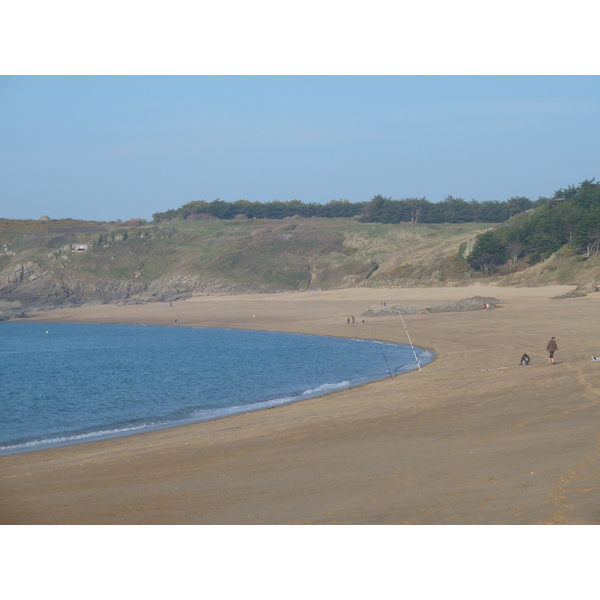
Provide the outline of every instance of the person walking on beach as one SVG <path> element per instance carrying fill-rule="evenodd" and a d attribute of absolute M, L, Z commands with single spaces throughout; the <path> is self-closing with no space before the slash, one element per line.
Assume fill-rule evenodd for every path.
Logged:
<path fill-rule="evenodd" d="M 558 349 L 555 337 L 552 337 L 550 341 L 548 343 L 546 349 L 547 352 L 549 352 L 548 364 L 555 364 L 554 357 L 554 353 L 559 350 Z"/>

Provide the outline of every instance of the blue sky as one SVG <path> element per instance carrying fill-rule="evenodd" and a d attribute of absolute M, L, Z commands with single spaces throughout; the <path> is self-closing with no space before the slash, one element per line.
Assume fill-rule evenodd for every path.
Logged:
<path fill-rule="evenodd" d="M 97 220 L 144 218 L 194 200 L 225 200 L 326 202 L 342 197 L 356 203 L 378 194 L 395 198 L 424 197 L 435 203 L 450 195 L 468 200 L 505 200 L 517 194 L 535 199 L 588 178 L 599 177 L 600 76 L 205 76 L 0 76 L 0 218 L 66 217 Z"/>

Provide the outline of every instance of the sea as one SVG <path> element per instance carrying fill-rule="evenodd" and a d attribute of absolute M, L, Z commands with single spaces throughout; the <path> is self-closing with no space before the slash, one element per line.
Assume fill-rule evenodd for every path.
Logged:
<path fill-rule="evenodd" d="M 367 340 L 248 330 L 130 325 L 24 322 L 0 321 L 0 456 L 122 436 L 220 418 L 320 396 L 327 403 L 327 393 L 399 374 L 426 364 L 434 358 L 431 352 L 406 345 Z"/>

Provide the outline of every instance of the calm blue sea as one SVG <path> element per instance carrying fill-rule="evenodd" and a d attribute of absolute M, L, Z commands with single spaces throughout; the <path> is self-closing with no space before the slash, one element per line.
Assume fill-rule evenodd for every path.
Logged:
<path fill-rule="evenodd" d="M 0 322 L 0 455 L 4 455 L 125 435 L 213 419 L 288 403 L 389 376 L 388 365 L 393 375 L 416 368 L 414 355 L 410 346 L 352 339 L 269 332 L 201 328 L 92 324 Z M 433 360 L 432 353 L 416 349 L 421 366 Z"/>

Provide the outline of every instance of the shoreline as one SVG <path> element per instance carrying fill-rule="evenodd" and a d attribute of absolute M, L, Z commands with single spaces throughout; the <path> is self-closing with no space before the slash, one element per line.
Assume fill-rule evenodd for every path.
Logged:
<path fill-rule="evenodd" d="M 589 357 L 599 353 L 591 326 L 600 306 L 600 294 L 561 300 L 548 299 L 574 287 L 520 288 L 474 286 L 457 288 L 365 289 L 273 295 L 198 297 L 172 305 L 94 306 L 37 313 L 27 321 L 125 323 L 180 325 L 272 330 L 408 343 L 398 317 L 369 317 L 350 325 L 345 320 L 381 303 L 426 305 L 484 294 L 505 300 L 502 307 L 489 311 L 405 315 L 413 345 L 436 353 L 425 369 L 277 407 L 149 433 L 0 457 L 0 523 L 126 524 L 470 524 L 599 523 L 600 515 L 595 500 L 600 481 L 595 462 L 599 457 L 597 366 Z M 552 334 L 558 340 L 557 366 L 547 366 L 543 348 Z M 518 363 L 522 351 L 528 351 L 533 363 L 524 368 L 479 371 Z"/>
<path fill-rule="evenodd" d="M 204 408 L 200 406 L 191 407 L 196 412 L 204 412 L 203 416 L 173 418 L 146 416 L 138 416 L 130 422 L 119 420 L 119 425 L 97 425 L 95 430 L 89 424 L 83 429 L 39 436 L 16 443 L 0 443 L 0 457 L 40 451 L 101 441 L 117 439 L 227 418 L 236 415 L 267 410 L 313 398 L 321 398 L 334 392 L 358 387 L 393 376 L 398 376 L 431 363 L 434 358 L 425 350 L 416 348 L 421 358 L 421 363 L 413 362 L 398 363 L 392 370 L 385 359 L 388 372 L 384 374 L 376 373 L 361 375 L 355 374 L 355 378 L 341 378 L 335 382 L 335 377 L 324 380 L 320 383 L 312 383 L 304 390 L 293 394 L 275 395 L 266 391 L 264 396 L 247 404 L 224 405 L 220 408 Z M 359 338 L 347 338 L 378 345 L 379 341 Z M 33 322 L 49 327 L 57 321 L 36 321 Z M 192 329 L 225 329 L 194 326 L 183 326 Z M 313 334 L 286 334 L 281 335 L 298 335 L 316 337 L 326 337 Z M 410 344 L 398 344 L 409 350 Z M 89 325 L 111 325 L 104 323 L 92 323 Z M 148 325 L 134 325 L 131 327 L 147 327 Z M 18 319 L 26 323 L 28 319 Z M 161 327 L 156 324 L 149 327 Z M 184 408 L 177 408 L 178 412 Z"/>

